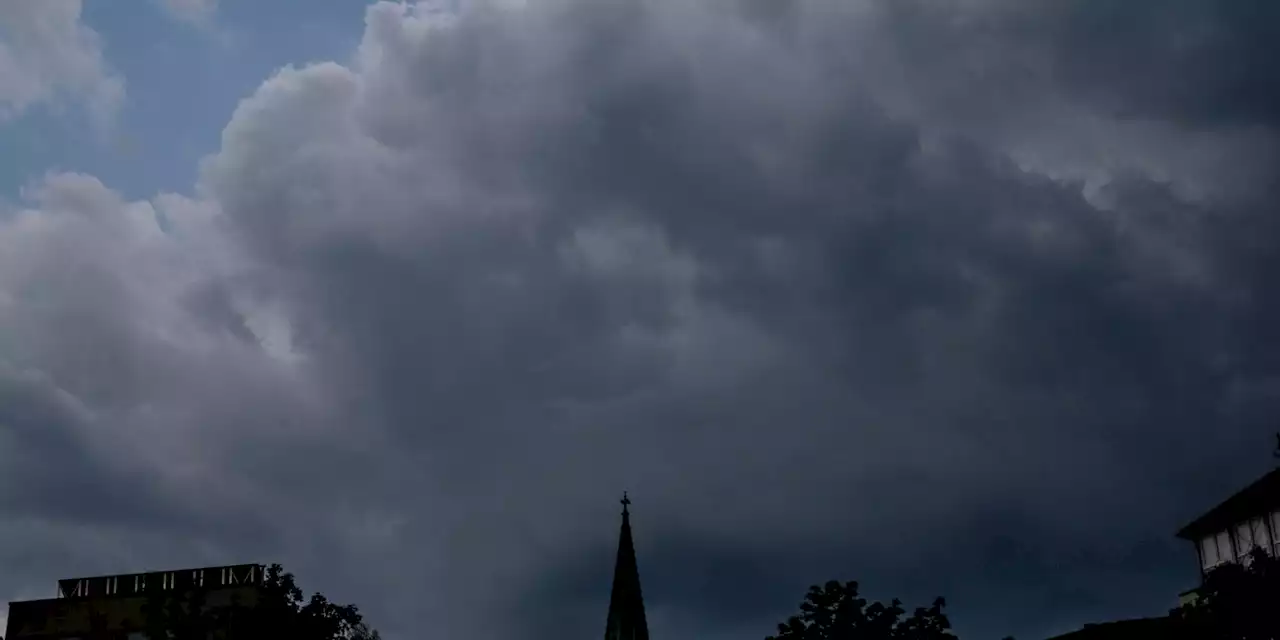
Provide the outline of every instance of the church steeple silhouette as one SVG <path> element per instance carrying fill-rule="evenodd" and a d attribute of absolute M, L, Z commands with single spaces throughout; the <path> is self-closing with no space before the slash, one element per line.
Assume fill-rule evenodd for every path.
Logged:
<path fill-rule="evenodd" d="M 605 640 L 649 640 L 637 564 L 629 519 L 629 509 L 630 501 L 624 491 L 621 503 L 623 505 L 621 529 L 605 636 Z"/>

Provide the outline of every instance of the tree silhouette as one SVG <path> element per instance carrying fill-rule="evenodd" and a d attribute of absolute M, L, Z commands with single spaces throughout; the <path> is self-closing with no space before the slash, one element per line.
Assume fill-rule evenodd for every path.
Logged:
<path fill-rule="evenodd" d="M 144 611 L 147 618 L 146 636 L 152 640 L 206 640 L 210 639 L 271 640 L 282 638 L 302 640 L 379 640 L 379 634 L 365 624 L 355 605 L 338 605 L 330 602 L 319 592 L 306 601 L 292 574 L 285 572 L 279 564 L 269 567 L 253 602 L 234 600 L 229 604 L 215 607 L 207 606 L 203 595 L 198 589 L 180 594 L 158 595 L 149 600 Z"/>
<path fill-rule="evenodd" d="M 205 632 L 212 628 L 211 623 L 216 617 L 216 613 L 206 609 L 202 592 L 193 590 L 177 594 L 159 593 L 152 593 L 143 606 L 142 613 L 146 622 L 145 634 L 150 638 L 175 638 L 180 640 L 206 636 Z"/>
<path fill-rule="evenodd" d="M 1172 610 L 1170 614 L 1179 638 L 1201 640 L 1274 640 L 1280 637 L 1280 608 L 1274 604 L 1280 600 L 1280 560 L 1269 555 L 1260 548 L 1254 548 L 1246 563 L 1227 563 L 1209 572 L 1197 594 L 1197 601 Z"/>
<path fill-rule="evenodd" d="M 930 607 L 919 607 L 907 618 L 899 600 L 895 599 L 887 606 L 879 602 L 871 602 L 859 596 L 857 581 L 844 582 L 830 581 L 822 586 L 812 586 L 800 606 L 801 613 L 778 625 L 778 635 L 770 636 L 765 640 L 953 640 L 950 622 L 943 612 L 945 604 L 943 597 L 936 598 Z"/>

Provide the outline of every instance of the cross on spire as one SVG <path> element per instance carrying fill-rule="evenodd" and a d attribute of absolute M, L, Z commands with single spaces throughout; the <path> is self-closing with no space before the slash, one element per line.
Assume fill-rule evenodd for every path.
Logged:
<path fill-rule="evenodd" d="M 623 506 L 622 519 L 611 598 L 606 626 L 605 640 L 649 640 L 647 625 L 629 517 L 630 501 L 625 491 L 620 502 Z"/>

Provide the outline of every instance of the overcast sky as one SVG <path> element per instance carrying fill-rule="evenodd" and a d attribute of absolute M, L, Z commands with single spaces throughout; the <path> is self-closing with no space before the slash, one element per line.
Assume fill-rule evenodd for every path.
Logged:
<path fill-rule="evenodd" d="M 961 637 L 1038 639 L 1093 621 L 1164 613 L 1197 578 L 1193 547 L 1172 537 L 1179 526 L 1267 469 L 1280 394 L 1280 227 L 1275 204 L 1280 196 L 1280 4 L 1269 0 L 442 0 L 414 5 L 316 0 L 0 0 L 0 600 L 52 597 L 56 578 L 244 562 L 282 562 L 309 589 L 358 604 L 389 640 L 550 640 L 603 634 L 622 490 L 631 492 L 641 574 L 655 640 L 760 640 L 794 610 L 809 583 L 856 578 L 870 597 L 922 604 L 942 594 Z"/>

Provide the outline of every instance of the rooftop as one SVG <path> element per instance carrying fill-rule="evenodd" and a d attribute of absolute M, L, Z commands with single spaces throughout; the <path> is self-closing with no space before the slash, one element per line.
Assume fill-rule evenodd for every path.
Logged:
<path fill-rule="evenodd" d="M 1280 506 L 1280 467 L 1273 470 L 1211 509 L 1178 531 L 1177 537 L 1193 541 L 1229 527 L 1246 518 L 1263 514 Z"/>
<path fill-rule="evenodd" d="M 1081 629 L 1052 638 L 1051 640 L 1108 640 L 1112 639 L 1121 640 L 1130 640 L 1134 638 L 1157 638 L 1167 636 L 1172 622 L 1167 616 L 1156 618 L 1140 618 L 1093 624 L 1087 624 Z"/>

